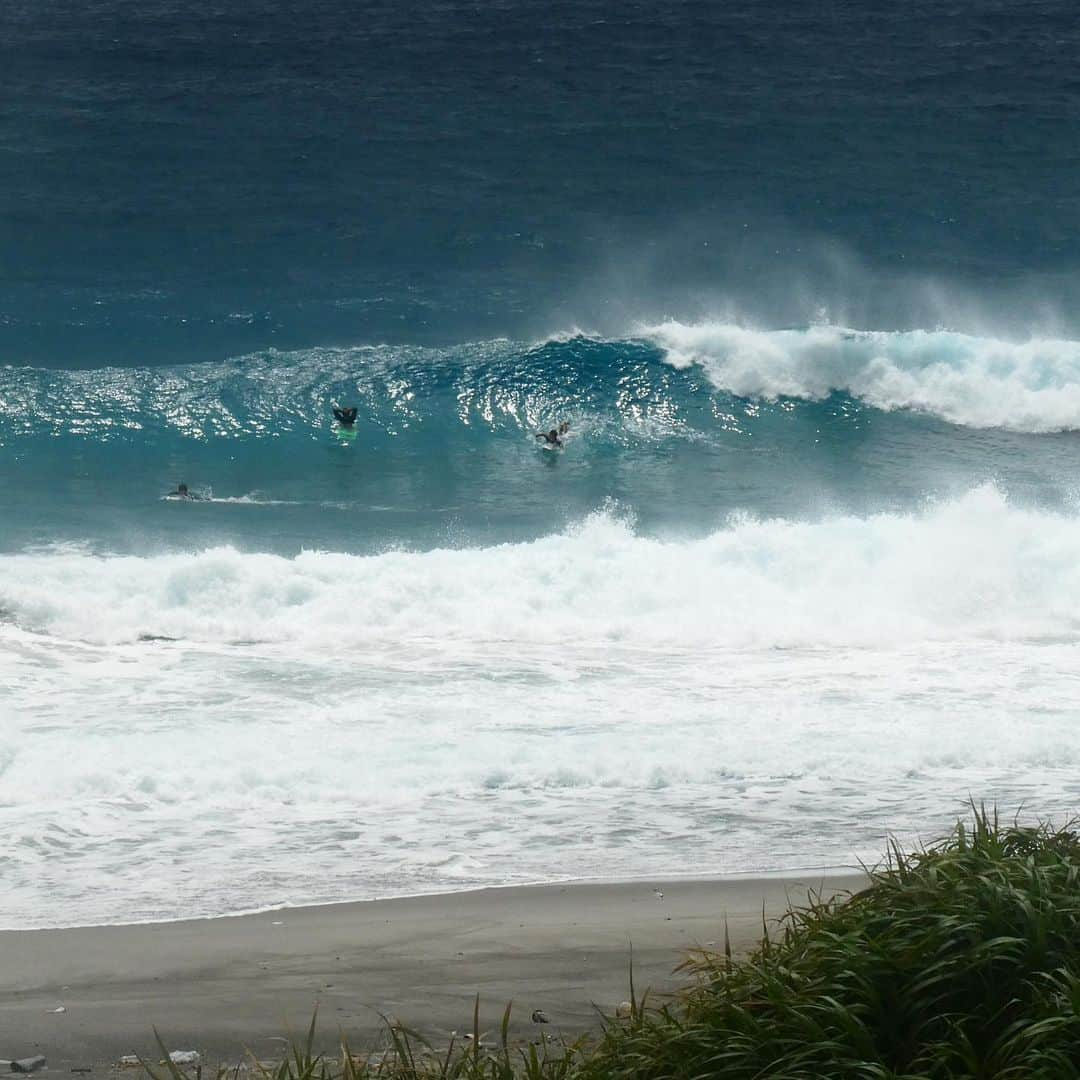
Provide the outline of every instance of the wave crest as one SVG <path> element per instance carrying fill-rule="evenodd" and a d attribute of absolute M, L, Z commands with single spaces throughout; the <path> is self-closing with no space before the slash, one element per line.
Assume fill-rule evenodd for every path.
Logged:
<path fill-rule="evenodd" d="M 883 410 L 911 409 L 929 413 L 955 424 L 977 428 L 1000 428 L 1019 432 L 1046 433 L 1080 429 L 1080 342 L 1046 339 L 1017 343 L 948 331 L 862 331 L 827 325 L 798 329 L 759 331 L 728 323 L 707 323 L 693 326 L 671 321 L 642 328 L 641 335 L 661 348 L 668 362 L 677 368 L 699 365 L 716 388 L 743 397 L 773 399 L 784 397 L 819 400 L 841 391 Z"/>

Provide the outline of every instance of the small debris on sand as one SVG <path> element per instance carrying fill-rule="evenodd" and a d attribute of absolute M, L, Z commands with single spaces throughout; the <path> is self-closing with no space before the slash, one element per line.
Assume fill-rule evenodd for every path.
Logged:
<path fill-rule="evenodd" d="M 198 1065 L 201 1061 L 201 1056 L 198 1051 L 192 1050 L 174 1050 L 169 1053 L 169 1060 L 172 1064 L 179 1065 Z"/>

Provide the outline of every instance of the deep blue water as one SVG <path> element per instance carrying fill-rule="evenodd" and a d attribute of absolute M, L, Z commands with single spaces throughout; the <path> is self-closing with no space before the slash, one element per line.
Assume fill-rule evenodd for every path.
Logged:
<path fill-rule="evenodd" d="M 726 303 L 770 326 L 804 323 L 822 306 L 847 325 L 883 328 L 957 322 L 964 297 L 983 314 L 1029 327 L 1072 297 L 1080 198 L 1075 179 L 1080 78 L 1080 23 L 1067 0 L 884 3 L 873 0 L 731 5 L 670 2 L 440 3 L 248 3 L 9 0 L 0 12 L 0 358 L 52 367 L 215 360 L 263 348 L 394 341 L 463 342 L 505 335 L 530 338 L 574 325 L 622 334 L 629 320 L 711 315 Z M 928 277 L 946 292 L 926 295 Z"/>

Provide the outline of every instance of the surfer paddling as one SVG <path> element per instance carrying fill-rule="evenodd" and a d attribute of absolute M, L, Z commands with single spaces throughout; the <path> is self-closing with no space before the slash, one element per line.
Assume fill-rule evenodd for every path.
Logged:
<path fill-rule="evenodd" d="M 358 411 L 357 407 L 347 407 L 333 406 L 333 413 L 338 422 L 342 427 L 349 428 L 353 427 L 357 419 Z"/>
<path fill-rule="evenodd" d="M 198 500 L 202 497 L 190 491 L 186 483 L 180 482 L 177 486 L 176 490 L 169 493 L 166 498 L 191 500 L 193 501 Z"/>
<path fill-rule="evenodd" d="M 559 424 L 558 429 L 554 428 L 547 432 L 537 432 L 534 438 L 544 441 L 545 446 L 561 448 L 564 444 L 562 437 L 568 433 L 570 426 L 568 422 L 564 421 Z"/>

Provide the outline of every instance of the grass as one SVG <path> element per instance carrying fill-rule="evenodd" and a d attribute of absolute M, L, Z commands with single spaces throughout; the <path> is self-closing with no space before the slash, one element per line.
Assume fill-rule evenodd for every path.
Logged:
<path fill-rule="evenodd" d="M 289 1059 L 271 1069 L 255 1067 L 260 1080 L 434 1080 L 439 1077 L 466 1080 L 675 1080 L 751 1080 L 978 1078 L 982 1080 L 1080 1080 L 1080 835 L 1071 827 L 1002 825 L 996 815 L 974 808 L 971 825 L 960 824 L 947 840 L 910 854 L 894 846 L 867 889 L 849 898 L 791 910 L 775 933 L 747 958 L 734 959 L 729 950 L 694 953 L 683 965 L 689 984 L 681 996 L 657 1009 L 632 994 L 633 1008 L 625 1019 L 605 1018 L 600 1034 L 589 1042 L 512 1045 L 508 1037 L 510 1006 L 505 1010 L 499 1042 L 482 1047 L 477 1003 L 472 1040 L 437 1050 L 403 1027 L 388 1024 L 383 1051 L 358 1057 L 344 1044 L 339 1059 L 312 1054 L 315 1023 Z M 146 1067 L 154 1080 L 186 1080 L 180 1070 L 167 1065 L 170 1076 Z"/>

